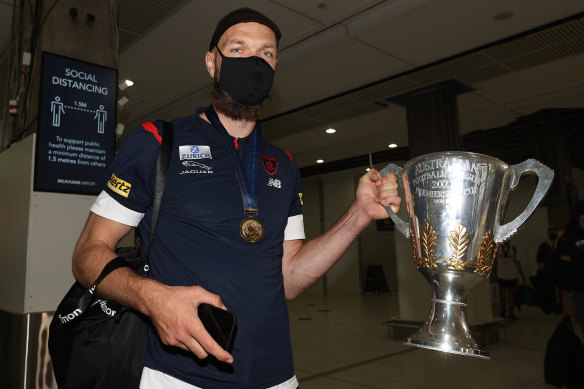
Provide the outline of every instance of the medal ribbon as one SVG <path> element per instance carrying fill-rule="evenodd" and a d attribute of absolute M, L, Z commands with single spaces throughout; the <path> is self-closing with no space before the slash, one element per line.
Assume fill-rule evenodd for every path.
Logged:
<path fill-rule="evenodd" d="M 244 210 L 244 215 L 256 216 L 258 212 L 258 175 L 259 163 L 258 150 L 260 134 L 260 124 L 256 123 L 250 143 L 250 148 L 247 160 L 248 166 L 247 172 L 248 174 L 247 180 L 243 171 L 240 160 L 237 154 L 234 144 L 230 139 L 229 134 L 220 121 L 218 116 L 211 104 L 205 111 L 207 117 L 213 126 L 221 131 L 228 145 L 230 151 L 230 155 L 236 171 L 236 177 L 241 192 Z"/>

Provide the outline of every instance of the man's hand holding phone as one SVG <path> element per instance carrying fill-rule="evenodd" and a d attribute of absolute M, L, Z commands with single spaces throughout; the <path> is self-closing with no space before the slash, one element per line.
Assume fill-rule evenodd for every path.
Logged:
<path fill-rule="evenodd" d="M 227 310 L 219 308 L 209 304 L 201 303 L 198 308 L 198 315 L 205 328 L 216 342 L 226 351 L 230 351 L 232 347 L 236 328 L 236 318 L 235 314 Z"/>
<path fill-rule="evenodd" d="M 174 346 L 193 353 L 200 359 L 206 358 L 209 354 L 214 356 L 217 360 L 228 363 L 233 363 L 233 356 L 227 351 L 232 343 L 236 326 L 235 315 L 219 307 L 224 307 L 219 296 L 209 292 L 200 286 L 185 287 L 164 285 L 155 282 L 155 285 L 150 285 L 153 290 L 148 295 L 152 296 L 153 300 L 147 300 L 147 307 L 146 311 L 157 331 L 162 342 L 166 345 Z M 214 333 L 219 342 L 212 337 Z M 205 321 L 209 328 L 205 328 Z M 208 313 L 212 310 L 213 314 Z"/>

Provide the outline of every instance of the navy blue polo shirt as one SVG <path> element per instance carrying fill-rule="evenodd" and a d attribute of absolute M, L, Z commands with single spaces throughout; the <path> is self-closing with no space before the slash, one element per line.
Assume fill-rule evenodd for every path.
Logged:
<path fill-rule="evenodd" d="M 144 366 L 160 371 L 193 385 L 205 388 L 265 388 L 279 384 L 291 378 L 294 372 L 289 332 L 289 324 L 283 284 L 282 263 L 284 232 L 289 217 L 301 214 L 301 183 L 298 167 L 289 154 L 265 141 L 260 140 L 260 155 L 258 213 L 257 218 L 263 223 L 265 234 L 259 243 L 248 243 L 240 236 L 239 227 L 244 217 L 242 199 L 229 149 L 221 132 L 199 117 L 200 108 L 195 115 L 173 120 L 174 134 L 173 151 L 150 259 L 150 271 L 153 278 L 167 285 L 186 286 L 198 285 L 220 296 L 226 307 L 238 316 L 237 331 L 232 352 L 235 361 L 232 365 L 222 364 L 211 358 L 200 361 L 192 353 L 163 345 L 153 329 L 149 335 Z M 155 175 L 155 164 L 163 131 L 160 122 L 137 128 L 125 140 L 111 167 L 110 178 L 106 191 L 124 207 L 145 214 L 140 224 L 142 236 L 149 237 Z"/>

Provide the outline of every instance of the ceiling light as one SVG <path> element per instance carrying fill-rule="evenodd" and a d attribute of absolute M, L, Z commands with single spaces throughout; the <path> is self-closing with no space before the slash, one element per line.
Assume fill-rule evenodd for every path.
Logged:
<path fill-rule="evenodd" d="M 396 145 L 398 144 L 392 143 L 387 146 L 390 148 L 395 148 L 398 146 Z"/>
<path fill-rule="evenodd" d="M 118 84 L 120 90 L 123 90 L 130 86 L 134 85 L 134 82 L 128 79 L 125 80 Z"/>
<path fill-rule="evenodd" d="M 368 167 L 369 168 L 364 169 L 368 172 L 372 169 Z"/>
<path fill-rule="evenodd" d="M 319 159 L 315 161 L 317 162 L 316 163 L 320 164 L 324 163 L 324 160 L 323 159 Z"/>
<path fill-rule="evenodd" d="M 326 133 L 331 134 L 335 133 L 337 131 L 333 128 L 330 128 L 326 130 Z"/>

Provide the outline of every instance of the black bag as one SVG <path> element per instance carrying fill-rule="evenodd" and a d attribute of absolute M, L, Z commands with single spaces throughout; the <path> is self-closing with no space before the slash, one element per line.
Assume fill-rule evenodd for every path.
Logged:
<path fill-rule="evenodd" d="M 514 291 L 514 302 L 515 306 L 521 309 L 521 305 L 534 306 L 536 303 L 536 293 L 535 289 L 531 286 L 526 284 L 521 284 L 516 287 Z"/>
<path fill-rule="evenodd" d="M 92 286 L 86 290 L 81 284 L 75 282 L 58 306 L 49 328 L 49 352 L 51 356 L 55 378 L 60 389 L 85 389 L 100 388 L 116 389 L 120 388 L 138 389 L 144 362 L 144 355 L 146 340 L 150 324 L 148 318 L 136 311 L 99 297 L 93 293 L 101 280 L 114 270 L 121 267 L 130 267 L 142 275 L 147 275 L 150 250 L 152 244 L 172 149 L 173 133 L 171 124 L 164 122 L 164 135 L 157 160 L 152 222 L 148 254 L 145 258 L 140 255 L 141 240 L 138 236 L 134 247 L 126 247 L 115 250 L 119 256 L 108 263 Z"/>
<path fill-rule="evenodd" d="M 549 314 L 554 313 L 559 314 L 561 311 L 561 307 L 559 293 L 553 273 L 551 270 L 538 269 L 535 276 L 530 277 L 530 280 L 535 289 L 535 305 L 542 309 L 544 313 Z"/>
<path fill-rule="evenodd" d="M 584 370 L 581 369 L 584 365 L 584 347 L 578 336 L 574 332 L 571 319 L 568 315 L 558 324 L 547 344 L 544 359 L 544 378 L 546 383 L 552 385 L 559 387 L 565 386 L 569 389 L 579 389 L 584 388 Z"/>

